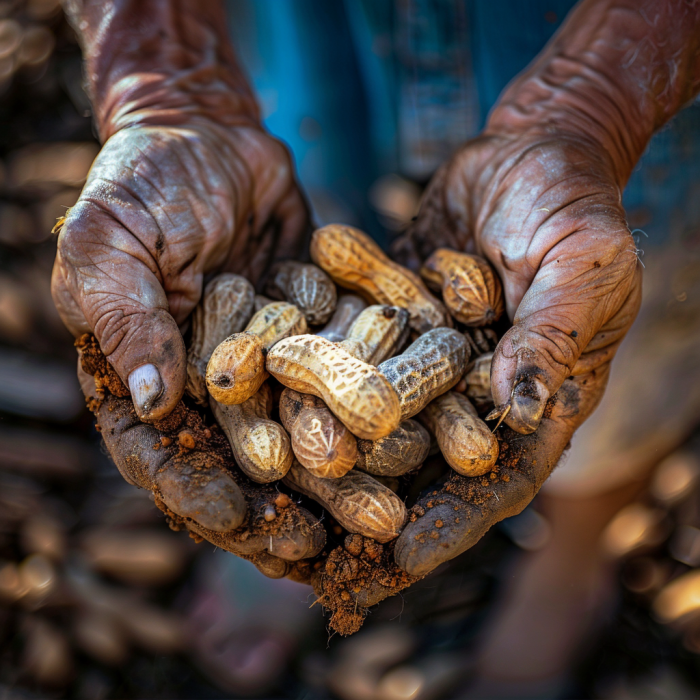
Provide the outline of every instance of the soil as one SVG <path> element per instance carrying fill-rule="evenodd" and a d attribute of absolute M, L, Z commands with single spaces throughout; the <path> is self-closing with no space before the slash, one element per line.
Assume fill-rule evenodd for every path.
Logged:
<path fill-rule="evenodd" d="M 420 579 L 398 568 L 394 562 L 393 543 L 382 544 L 358 534 L 348 534 L 343 545 L 332 550 L 312 581 L 315 591 L 321 604 L 332 613 L 329 624 L 332 629 L 342 635 L 350 635 L 359 630 L 367 614 L 367 608 L 385 598 L 394 595 Z"/>
<path fill-rule="evenodd" d="M 105 389 L 114 396 L 121 397 L 131 396 L 129 390 L 124 384 L 101 350 L 98 342 L 93 334 L 84 334 L 75 341 L 75 346 L 80 354 L 82 370 L 94 377 L 97 390 L 101 391 Z"/>

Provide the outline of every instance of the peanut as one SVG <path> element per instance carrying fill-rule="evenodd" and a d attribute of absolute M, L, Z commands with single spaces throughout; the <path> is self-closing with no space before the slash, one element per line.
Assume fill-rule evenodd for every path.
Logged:
<path fill-rule="evenodd" d="M 335 311 L 331 319 L 325 327 L 316 334 L 334 342 L 340 341 L 345 338 L 350 327 L 357 317 L 367 306 L 366 302 L 358 296 L 351 294 L 343 294 L 338 299 Z"/>
<path fill-rule="evenodd" d="M 226 337 L 241 330 L 248 321 L 253 311 L 254 289 L 248 281 L 239 275 L 224 273 L 213 278 L 205 287 L 202 299 L 192 315 L 192 334 L 187 356 L 187 376 L 186 391 L 198 404 L 206 406 L 208 398 L 205 376 L 207 364 L 214 350 Z"/>
<path fill-rule="evenodd" d="M 353 434 L 365 439 L 378 439 L 391 433 L 400 423 L 400 412 L 399 399 L 387 380 L 376 368 L 355 358 L 337 345 L 319 336 L 301 335 L 280 340 L 267 354 L 267 370 L 284 385 L 299 392 L 312 394 L 324 400 L 328 407 Z"/>
<path fill-rule="evenodd" d="M 381 363 L 377 369 L 385 377 L 398 396 L 401 421 L 417 414 L 434 398 L 446 392 L 458 383 L 465 371 L 470 352 L 466 339 L 461 333 L 449 328 L 438 328 L 425 333 L 409 346 L 404 353 Z"/>
<path fill-rule="evenodd" d="M 317 501 L 349 532 L 361 534 L 381 542 L 387 542 L 397 537 L 406 520 L 407 515 L 405 506 L 396 494 L 370 476 L 361 472 L 352 471 L 337 479 L 323 479 L 315 476 L 295 462 L 284 480 L 287 485 Z"/>
<path fill-rule="evenodd" d="M 356 466 L 359 469 L 375 476 L 400 476 L 413 470 L 422 464 L 427 457 L 430 447 L 430 437 L 427 432 L 420 424 L 413 420 L 404 420 L 397 429 L 387 436 L 376 441 L 362 440 L 357 441 L 358 456 Z"/>
<path fill-rule="evenodd" d="M 462 253 L 441 247 L 430 256 L 421 269 L 421 275 L 432 288 L 442 290 L 443 301 L 454 318 L 465 325 L 472 326 L 481 326 L 493 323 L 502 315 L 504 309 L 501 284 L 499 279 L 487 261 L 479 256 Z"/>
<path fill-rule="evenodd" d="M 269 304 L 274 303 L 274 300 L 266 296 L 260 294 L 256 294 L 254 298 L 254 313 L 256 313 Z"/>
<path fill-rule="evenodd" d="M 235 405 L 223 405 L 211 399 L 210 403 L 214 416 L 228 438 L 235 460 L 245 474 L 258 483 L 267 483 L 281 479 L 288 471 L 292 462 L 292 450 L 289 438 L 283 427 L 269 418 L 272 401 L 271 393 L 267 384 L 263 384 L 257 393 L 241 404 Z"/>
<path fill-rule="evenodd" d="M 319 325 L 327 322 L 331 316 L 336 306 L 337 296 L 335 286 L 327 274 L 314 265 L 291 261 L 285 261 L 274 266 L 271 272 L 269 281 L 266 286 L 266 292 L 270 297 L 287 301 L 298 307 L 310 325 Z"/>
<path fill-rule="evenodd" d="M 314 262 L 327 272 L 338 285 L 355 290 L 365 297 L 377 303 L 393 305 L 408 309 L 410 316 L 409 326 L 419 333 L 441 326 L 451 326 L 451 320 L 444 307 L 427 289 L 418 276 L 389 259 L 372 239 L 357 229 L 332 223 L 314 232 L 311 244 L 311 255 Z"/>
<path fill-rule="evenodd" d="M 497 460 L 499 451 L 497 439 L 484 422 L 478 418 L 476 411 L 465 395 L 449 392 L 437 398 L 422 411 L 420 418 L 434 434 L 444 458 L 455 471 L 465 476 L 479 476 L 491 471 Z"/>
<path fill-rule="evenodd" d="M 217 402 L 228 405 L 240 404 L 256 393 L 267 377 L 265 370 L 265 352 L 281 339 L 307 331 L 306 320 L 296 306 L 284 302 L 274 302 L 264 307 L 254 315 L 244 332 L 231 335 L 216 347 L 207 365 L 206 380 L 208 391 Z"/>
<path fill-rule="evenodd" d="M 341 422 L 337 419 L 320 399 L 309 394 L 301 394 L 291 389 L 285 389 L 282 393 L 279 404 L 280 418 L 285 428 L 289 433 L 294 454 L 301 464 L 316 476 L 324 478 L 339 478 L 352 469 L 358 457 L 356 439 Z"/>
<path fill-rule="evenodd" d="M 465 376 L 466 384 L 466 395 L 479 405 L 483 405 L 492 403 L 491 385 L 490 377 L 493 352 L 489 352 L 481 355 L 477 358 L 473 367 Z"/>
<path fill-rule="evenodd" d="M 376 365 L 385 359 L 392 356 L 404 343 L 408 335 L 408 325 L 409 315 L 406 309 L 394 306 L 382 305 L 373 305 L 362 311 L 350 328 L 345 340 L 340 342 L 340 346 L 359 359 L 369 364 Z"/>

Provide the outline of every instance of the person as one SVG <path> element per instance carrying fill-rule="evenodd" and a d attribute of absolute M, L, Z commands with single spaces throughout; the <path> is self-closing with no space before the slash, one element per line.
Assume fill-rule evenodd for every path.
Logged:
<path fill-rule="evenodd" d="M 494 354 L 492 381 L 495 404 L 511 406 L 504 422 L 528 439 L 531 476 L 515 484 L 481 529 L 526 506 L 558 461 L 573 432 L 593 410 L 603 394 L 611 362 L 640 306 L 642 269 L 620 197 L 651 137 L 696 95 L 700 86 L 700 8 L 684 0 L 585 0 L 579 3 L 530 66 L 513 80 L 497 100 L 479 136 L 458 147 L 431 179 L 417 216 L 404 237 L 401 253 L 413 266 L 439 245 L 482 254 L 490 260 L 502 278 L 508 316 L 514 322 Z M 301 254 L 310 224 L 309 209 L 285 147 L 262 128 L 259 108 L 233 53 L 222 3 L 179 1 L 71 0 L 66 6 L 84 49 L 87 86 L 102 147 L 78 203 L 71 209 L 59 237 L 52 287 L 58 310 L 72 333 L 94 332 L 111 364 L 130 388 L 138 416 L 147 423 L 167 415 L 182 397 L 185 380 L 185 346 L 181 335 L 208 275 L 227 269 L 257 280 L 272 260 Z M 404 565 L 422 574 L 438 562 L 418 543 Z M 441 552 L 447 559 L 468 546 L 462 531 Z"/>

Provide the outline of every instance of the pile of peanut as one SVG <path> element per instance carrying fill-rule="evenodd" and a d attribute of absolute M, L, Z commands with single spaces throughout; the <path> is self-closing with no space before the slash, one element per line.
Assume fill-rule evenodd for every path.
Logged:
<path fill-rule="evenodd" d="M 500 281 L 484 258 L 439 248 L 425 263 L 419 276 L 390 260 L 368 236 L 348 226 L 329 225 L 314 232 L 310 252 L 315 265 L 286 261 L 273 268 L 262 296 L 257 296 L 251 284 L 240 275 L 222 274 L 210 281 L 195 312 L 189 349 L 187 393 L 202 406 L 209 405 L 230 443 L 237 465 L 256 483 L 280 481 L 321 504 L 345 530 L 385 543 L 398 537 L 407 519 L 406 505 L 391 487 L 393 478 L 417 471 L 431 452 L 439 450 L 453 470 L 468 477 L 490 473 L 498 457 L 498 440 L 479 416 L 490 408 L 490 362 L 497 335 L 488 327 L 504 313 Z M 340 295 L 337 287 L 355 292 Z M 441 302 L 427 287 L 442 295 Z M 279 384 L 267 383 L 271 375 Z"/>

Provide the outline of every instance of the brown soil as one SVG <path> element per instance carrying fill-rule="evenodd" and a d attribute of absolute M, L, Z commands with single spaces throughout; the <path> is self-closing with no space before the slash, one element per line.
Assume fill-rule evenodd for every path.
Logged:
<path fill-rule="evenodd" d="M 131 396 L 129 391 L 102 352 L 95 336 L 91 334 L 84 334 L 74 342 L 80 355 L 82 370 L 94 377 L 97 391 L 107 390 L 113 395 L 119 397 Z"/>
<path fill-rule="evenodd" d="M 332 550 L 324 563 L 312 580 L 315 591 L 322 605 L 331 611 L 330 627 L 341 635 L 349 635 L 359 630 L 367 613 L 367 608 L 386 597 L 393 595 L 417 581 L 419 577 L 411 576 L 396 566 L 393 555 L 393 543 L 383 544 L 357 534 L 348 534 L 343 545 Z"/>

